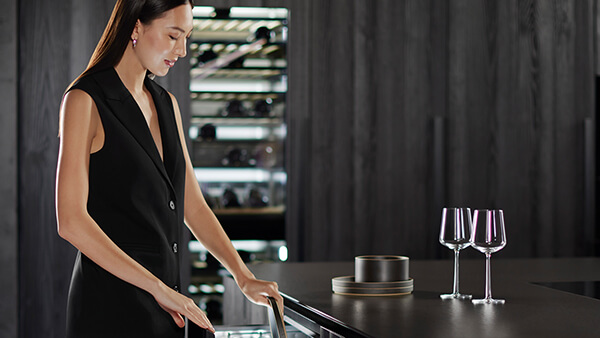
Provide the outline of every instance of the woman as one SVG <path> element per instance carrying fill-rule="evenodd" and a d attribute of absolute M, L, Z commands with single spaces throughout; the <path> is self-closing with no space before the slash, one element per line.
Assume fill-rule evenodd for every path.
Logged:
<path fill-rule="evenodd" d="M 79 251 L 75 264 L 69 294 L 67 314 L 67 337 L 184 337 L 184 317 L 201 327 L 215 332 L 205 315 L 192 300 L 181 294 L 178 251 L 184 220 L 190 230 L 230 272 L 245 295 L 254 303 L 268 305 L 267 296 L 275 297 L 282 304 L 276 283 L 257 280 L 244 264 L 217 220 L 205 202 L 195 177 L 183 135 L 181 116 L 176 99 L 146 75 L 165 76 L 178 59 L 186 56 L 186 42 L 192 31 L 192 2 L 188 0 L 118 0 L 106 29 L 86 69 L 67 90 L 61 106 L 60 146 L 57 176 L 56 205 L 59 235 L 74 245 Z"/>

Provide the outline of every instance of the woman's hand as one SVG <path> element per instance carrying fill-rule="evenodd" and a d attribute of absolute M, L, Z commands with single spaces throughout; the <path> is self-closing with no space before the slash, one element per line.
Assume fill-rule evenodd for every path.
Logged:
<path fill-rule="evenodd" d="M 278 286 L 276 282 L 265 281 L 257 279 L 253 276 L 252 276 L 243 280 L 237 281 L 238 285 L 247 298 L 253 303 L 265 306 L 270 306 L 267 297 L 273 297 L 277 302 L 281 314 L 283 315 L 283 299 L 278 290 Z"/>
<path fill-rule="evenodd" d="M 195 304 L 193 300 L 180 293 L 175 291 L 163 284 L 159 285 L 158 289 L 153 295 L 155 299 L 161 307 L 164 310 L 170 314 L 175 322 L 180 327 L 184 327 L 185 323 L 184 316 L 197 325 L 214 333 L 215 331 L 205 313 Z"/>

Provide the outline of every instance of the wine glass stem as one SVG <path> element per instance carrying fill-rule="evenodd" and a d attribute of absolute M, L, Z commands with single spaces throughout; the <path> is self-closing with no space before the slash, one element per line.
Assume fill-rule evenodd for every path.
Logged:
<path fill-rule="evenodd" d="M 458 294 L 459 292 L 459 250 L 455 249 L 454 252 L 454 273 L 453 290 L 453 294 Z"/>
<path fill-rule="evenodd" d="M 491 284 L 491 256 L 490 252 L 485 254 L 486 258 L 486 276 L 485 295 L 485 299 L 489 299 L 488 300 L 492 299 Z"/>

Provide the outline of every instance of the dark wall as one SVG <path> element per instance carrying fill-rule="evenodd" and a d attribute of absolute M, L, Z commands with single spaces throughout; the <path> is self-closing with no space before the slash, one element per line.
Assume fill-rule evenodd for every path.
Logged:
<path fill-rule="evenodd" d="M 27 1 L 18 1 L 19 11 L 19 133 L 18 141 L 19 163 L 19 337 L 64 337 L 66 300 L 75 251 L 73 247 L 57 235 L 54 207 L 54 195 L 56 164 L 58 149 L 58 120 L 61 97 L 68 84 L 83 70 L 107 21 L 114 1 Z"/>
<path fill-rule="evenodd" d="M 70 2 L 28 1 L 19 1 L 19 99 L 18 103 L 19 121 L 18 133 L 19 171 L 19 337 L 45 336 L 56 337 L 64 333 L 64 315 L 70 270 L 74 250 L 56 235 L 53 194 L 58 142 L 58 108 L 62 94 L 69 80 L 70 64 L 70 23 L 72 10 Z"/>
<path fill-rule="evenodd" d="M 585 148 L 584 120 L 594 118 L 593 1 L 460 1 L 384 0 L 370 2 L 358 1 L 313 1 L 291 2 L 289 126 L 288 161 L 289 181 L 287 237 L 293 260 L 328 260 L 351 259 L 355 254 L 404 254 L 414 258 L 435 258 L 446 252 L 437 241 L 442 206 L 505 209 L 508 244 L 500 255 L 518 257 L 591 255 L 594 237 L 593 202 L 594 179 L 589 174 L 595 162 L 584 157 L 593 141 Z"/>
<path fill-rule="evenodd" d="M 16 309 L 18 293 L 18 282 L 17 273 L 18 269 L 17 220 L 17 44 L 18 39 L 17 32 L 17 1 L 6 3 L 0 15 L 0 53 L 3 57 L 4 66 L 0 76 L 0 102 L 2 102 L 2 109 L 0 113 L 0 272 L 0 337 L 16 337 L 18 313 Z"/>

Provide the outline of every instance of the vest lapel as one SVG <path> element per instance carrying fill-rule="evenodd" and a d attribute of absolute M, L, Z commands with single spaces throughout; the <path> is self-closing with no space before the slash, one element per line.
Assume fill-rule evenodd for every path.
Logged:
<path fill-rule="evenodd" d="M 158 116 L 162 140 L 163 150 L 163 160 L 164 166 L 172 183 L 174 178 L 176 168 L 179 164 L 178 159 L 183 158 L 178 154 L 182 154 L 182 150 L 173 108 L 173 103 L 168 93 L 160 88 L 153 80 L 145 79 L 146 87 L 152 95 Z"/>
<path fill-rule="evenodd" d="M 112 112 L 136 140 L 151 159 L 157 169 L 168 183 L 171 189 L 174 190 L 159 153 L 142 112 L 134 99 L 122 82 L 114 68 L 109 68 L 111 70 L 97 73 L 97 79 L 103 89 Z M 153 95 L 157 112 L 160 117 L 158 103 L 154 94 Z M 161 138 L 164 138 L 163 127 L 159 118 L 161 133 Z M 163 145 L 165 144 L 163 139 Z"/>

